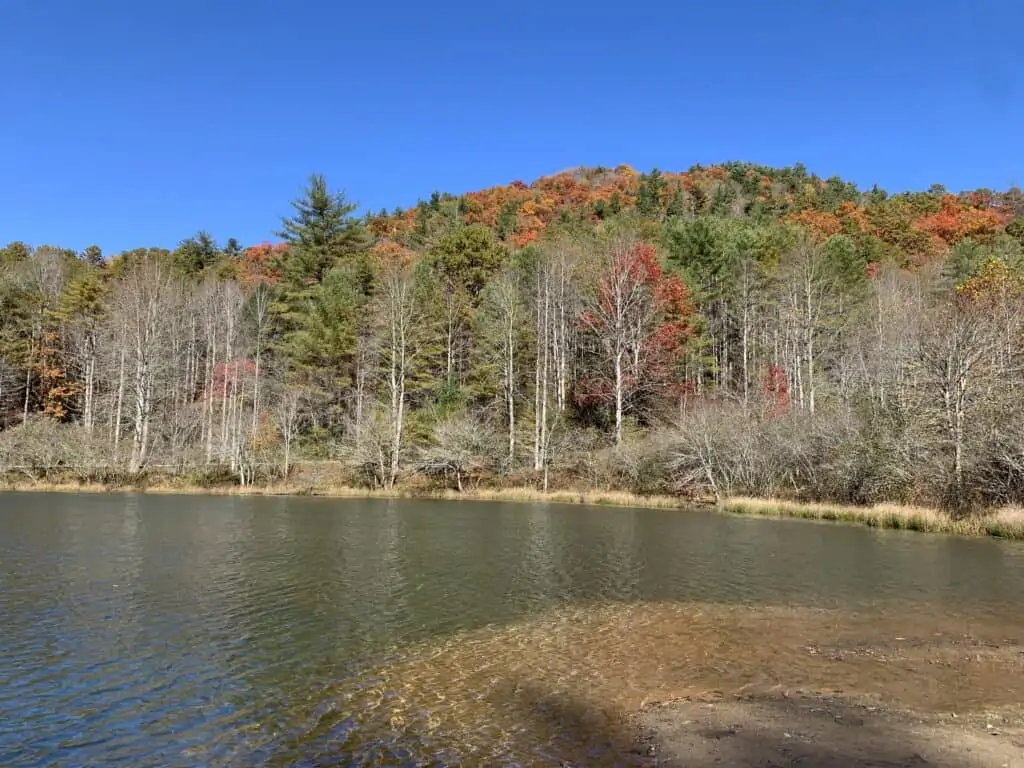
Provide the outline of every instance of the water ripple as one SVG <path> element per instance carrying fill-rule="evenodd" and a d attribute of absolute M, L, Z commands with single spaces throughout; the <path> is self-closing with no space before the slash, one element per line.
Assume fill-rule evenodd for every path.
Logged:
<path fill-rule="evenodd" d="M 59 766 L 542 765 L 576 755 L 589 765 L 616 764 L 620 746 L 611 714 L 596 715 L 583 701 L 614 701 L 627 710 L 643 686 L 654 691 L 677 679 L 761 679 L 772 667 L 768 659 L 758 673 L 717 656 L 725 646 L 758 648 L 769 631 L 792 645 L 791 621 L 821 629 L 867 615 L 876 628 L 913 605 L 920 616 L 944 616 L 944 627 L 1011 635 L 1024 617 L 1018 598 L 1024 582 L 1023 550 L 1000 544 L 673 512 L 584 509 L 566 507 L 308 500 L 18 495 L 0 495 L 0 765 Z M 703 634 L 694 634 L 678 623 L 679 611 L 695 605 L 744 606 L 744 612 L 685 620 Z M 673 662 L 710 635 L 720 644 L 686 671 Z M 1019 691 L 980 670 L 985 697 L 1000 702 Z M 628 657 L 630 647 L 651 663 L 638 668 Z"/>

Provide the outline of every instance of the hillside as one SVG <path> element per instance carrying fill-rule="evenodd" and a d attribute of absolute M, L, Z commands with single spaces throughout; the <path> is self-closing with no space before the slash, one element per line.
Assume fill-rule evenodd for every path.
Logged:
<path fill-rule="evenodd" d="M 586 167 L 461 195 L 439 193 L 411 208 L 357 218 L 354 204 L 317 175 L 283 220 L 277 242 L 246 247 L 199 232 L 172 250 L 141 248 L 105 258 L 96 247 L 79 254 L 59 247 L 13 243 L 0 250 L 0 406 L 4 415 L 0 460 L 13 474 L 117 480 L 157 472 L 253 484 L 289 474 L 295 460 L 331 460 L 345 482 L 372 486 L 476 484 L 616 488 L 642 493 L 778 495 L 841 502 L 913 501 L 962 510 L 1024 502 L 1024 433 L 1016 393 L 1024 360 L 1024 196 L 1019 189 L 951 194 L 940 188 L 894 194 L 792 169 L 728 163 L 679 173 Z"/>
<path fill-rule="evenodd" d="M 937 186 L 925 192 L 905 192 L 891 196 L 878 188 L 864 192 L 836 177 L 822 179 L 800 167 L 777 169 L 745 163 L 729 163 L 705 168 L 697 166 L 681 173 L 639 173 L 626 165 L 613 169 L 581 167 L 539 179 L 528 185 L 520 181 L 458 196 L 437 194 L 413 208 L 374 217 L 371 226 L 378 236 L 405 238 L 423 234 L 433 215 L 453 210 L 463 223 L 485 225 L 513 247 L 522 247 L 543 238 L 552 227 L 572 223 L 597 225 L 626 211 L 660 222 L 677 218 L 721 217 L 794 223 L 820 238 L 840 234 L 857 237 L 872 257 L 910 264 L 946 255 L 951 247 L 966 238 L 991 243 L 1014 218 L 1024 217 L 1024 194 L 1018 188 L 1003 193 L 981 190 L 954 195 Z"/>

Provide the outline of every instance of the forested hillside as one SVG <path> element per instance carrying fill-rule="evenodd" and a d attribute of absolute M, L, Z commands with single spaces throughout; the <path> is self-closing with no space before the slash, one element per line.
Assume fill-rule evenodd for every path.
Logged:
<path fill-rule="evenodd" d="M 276 226 L 273 242 L 243 246 L 200 232 L 170 250 L 148 247 L 117 254 L 14 242 L 0 250 L 0 460 L 9 474 L 119 482 L 158 472 L 254 484 L 287 476 L 297 461 L 329 460 L 350 483 L 385 488 L 404 483 L 619 488 L 644 493 L 776 495 L 861 503 L 885 500 L 942 504 L 955 511 L 1024 500 L 1024 407 L 1020 406 L 1024 340 L 1024 192 L 952 194 L 941 188 L 892 195 L 806 172 L 733 163 L 674 174 L 588 167 L 458 196 L 439 193 L 409 209 L 356 218 L 356 206 L 317 175 Z"/>

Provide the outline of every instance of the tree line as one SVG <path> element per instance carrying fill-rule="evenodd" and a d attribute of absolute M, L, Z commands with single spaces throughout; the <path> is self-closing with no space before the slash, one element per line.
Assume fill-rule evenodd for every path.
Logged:
<path fill-rule="evenodd" d="M 142 248 L 113 255 L 13 242 L 0 251 L 0 459 L 8 474 L 124 483 L 155 472 L 247 484 L 280 480 L 313 461 L 334 467 L 346 483 L 388 488 L 404 483 L 619 488 L 641 493 L 777 495 L 855 503 L 889 501 L 940 504 L 955 512 L 1024 501 L 1024 429 L 1018 402 L 1024 335 L 1024 199 L 1019 190 L 951 194 L 940 187 L 894 196 L 806 172 L 736 163 L 673 174 L 592 167 L 461 196 L 436 194 L 411 209 L 360 216 L 349 199 L 315 174 L 270 242 L 246 247 L 199 232 L 172 249 Z"/>

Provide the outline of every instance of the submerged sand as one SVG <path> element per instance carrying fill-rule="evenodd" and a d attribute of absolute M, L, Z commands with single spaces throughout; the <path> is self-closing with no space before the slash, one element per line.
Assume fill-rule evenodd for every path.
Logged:
<path fill-rule="evenodd" d="M 346 718 L 345 754 L 376 756 L 384 740 L 431 764 L 549 766 L 737 765 L 741 766 L 838 765 L 1019 765 L 1021 704 L 1024 700 L 1024 625 L 995 616 L 916 612 L 904 605 L 854 612 L 783 606 L 772 607 L 690 603 L 600 604 L 556 610 L 509 626 L 486 627 L 394 650 L 387 663 L 365 669 L 358 679 L 328 692 L 338 716 Z"/>

